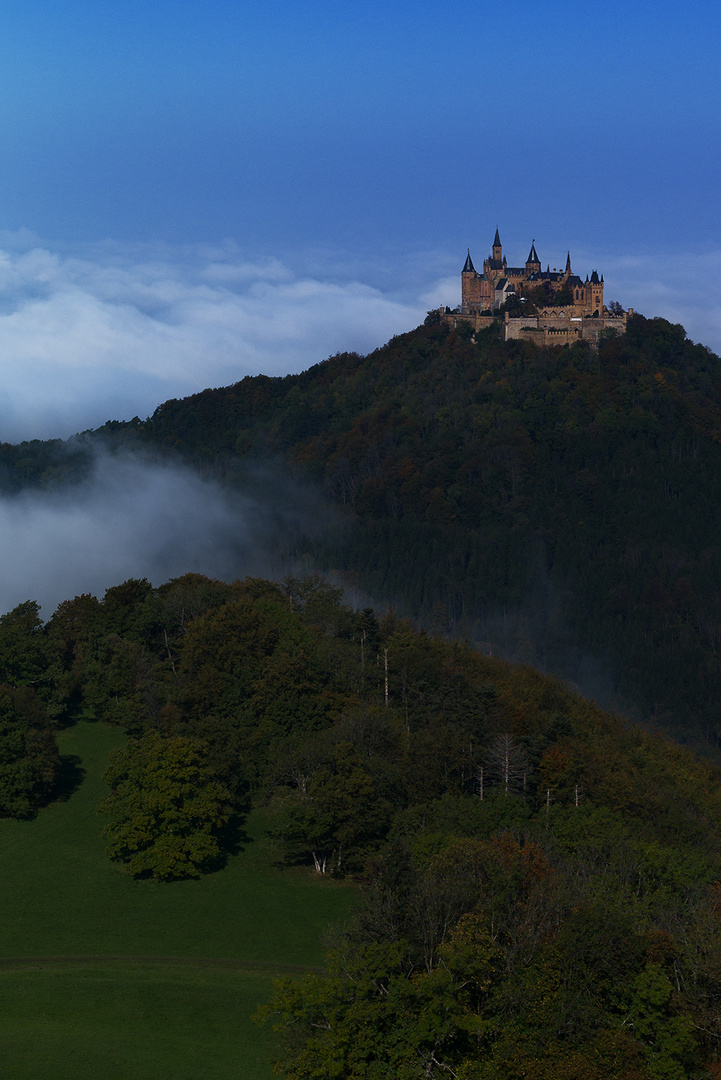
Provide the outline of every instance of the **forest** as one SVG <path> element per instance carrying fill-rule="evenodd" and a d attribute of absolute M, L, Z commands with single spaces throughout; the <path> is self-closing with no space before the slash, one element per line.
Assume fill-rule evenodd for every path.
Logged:
<path fill-rule="evenodd" d="M 191 573 L 155 588 L 146 580 L 127 580 L 98 597 L 78 596 L 61 604 L 45 624 L 31 601 L 0 617 L 0 702 L 3 717 L 0 798 L 3 816 L 31 818 L 56 798 L 57 734 L 84 720 L 119 730 L 125 741 L 111 754 L 97 820 L 108 858 L 132 877 L 166 883 L 218 874 L 235 853 L 249 807 L 263 807 L 278 869 L 302 867 L 320 883 L 327 877 L 357 881 L 362 896 L 353 913 L 327 940 L 326 972 L 282 977 L 256 1019 L 277 1029 L 276 1067 L 287 1077 L 615 1078 L 650 1080 L 721 1076 L 721 777 L 716 766 L 597 707 L 554 678 L 478 651 L 459 641 L 417 629 L 393 611 L 355 610 L 322 578 L 223 583 Z"/>
<path fill-rule="evenodd" d="M 45 623 L 31 599 L 0 617 L 0 816 L 39 821 L 57 802 L 63 767 L 57 740 L 88 723 L 118 734 L 96 810 L 106 860 L 127 878 L 163 889 L 220 878 L 236 863 L 249 818 L 260 821 L 278 875 L 306 874 L 318 889 L 335 882 L 355 889 L 350 914 L 327 935 L 325 969 L 283 976 L 257 1008 L 256 1022 L 276 1039 L 275 1068 L 288 1079 L 457 1077 L 461 1080 L 711 1080 L 721 1077 L 721 789 L 719 784 L 721 413 L 720 359 L 666 321 L 633 316 L 624 337 L 606 336 L 598 347 L 545 348 L 429 321 L 367 356 L 339 353 L 298 376 L 253 378 L 162 405 L 146 420 L 115 421 L 71 440 L 0 446 L 0 490 L 8 495 L 82 485 L 98 451 L 179 461 L 235 491 L 250 492 L 273 472 L 327 508 L 277 535 L 274 551 L 289 569 L 283 582 L 246 578 L 227 584 L 192 572 L 157 586 L 140 578 L 64 601 Z"/>
<path fill-rule="evenodd" d="M 681 326 L 635 315 L 624 337 L 607 336 L 597 351 L 584 344 L 546 349 L 524 342 L 501 343 L 492 329 L 474 336 L 467 325 L 453 331 L 431 321 L 364 357 L 340 353 L 299 375 L 277 378 L 259 376 L 161 405 L 149 419 L 110 423 L 73 440 L 0 446 L 0 489 L 8 493 L 81 482 L 91 467 L 93 446 L 182 459 L 205 475 L 245 492 L 265 483 L 267 466 L 323 499 L 334 512 L 278 532 L 275 543 L 290 572 L 331 571 L 380 610 L 389 605 L 428 630 L 469 639 L 481 648 L 559 674 L 598 700 L 709 754 L 718 752 L 721 629 L 719 523 L 721 500 L 721 387 L 718 356 L 688 340 Z"/>

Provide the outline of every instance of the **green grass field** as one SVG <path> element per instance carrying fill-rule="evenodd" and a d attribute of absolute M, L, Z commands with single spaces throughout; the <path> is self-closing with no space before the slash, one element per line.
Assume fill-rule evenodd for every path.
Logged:
<path fill-rule="evenodd" d="M 83 722 L 61 734 L 61 752 L 81 781 L 67 801 L 56 803 L 30 822 L 0 821 L 0 1075 L 14 1078 L 140 1080 L 155 1078 L 264 1080 L 272 1075 L 268 1061 L 272 1032 L 249 1021 L 257 1005 L 268 996 L 274 976 L 321 964 L 321 937 L 328 926 L 344 918 L 355 898 L 354 889 L 298 871 L 279 871 L 272 866 L 272 852 L 264 840 L 262 815 L 251 815 L 245 825 L 247 841 L 222 871 L 194 881 L 161 885 L 150 881 L 136 882 L 108 860 L 99 836 L 104 823 L 95 810 L 104 790 L 100 779 L 110 750 L 123 741 L 119 731 Z"/>

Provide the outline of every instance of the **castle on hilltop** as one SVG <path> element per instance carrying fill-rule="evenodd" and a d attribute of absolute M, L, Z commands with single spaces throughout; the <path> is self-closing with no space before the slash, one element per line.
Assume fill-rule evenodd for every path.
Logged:
<path fill-rule="evenodd" d="M 569 251 L 564 271 L 549 268 L 542 271 L 534 240 L 524 266 L 508 267 L 497 227 L 490 257 L 484 260 L 482 273 L 476 272 L 469 250 L 461 275 L 461 307 L 452 311 L 441 311 L 441 318 L 452 325 L 464 320 L 480 330 L 502 316 L 501 329 L 502 339 L 523 338 L 550 344 L 566 344 L 578 339 L 596 343 L 601 330 L 612 329 L 621 334 L 626 330 L 627 313 L 618 305 L 611 305 L 612 311 L 604 305 L 604 280 L 595 269 L 584 279 L 573 273 Z"/>

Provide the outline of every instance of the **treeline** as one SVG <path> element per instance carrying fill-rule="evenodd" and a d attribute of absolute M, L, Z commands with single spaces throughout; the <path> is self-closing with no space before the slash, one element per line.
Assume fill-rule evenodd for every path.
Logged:
<path fill-rule="evenodd" d="M 51 796 L 56 757 L 52 730 L 83 716 L 116 725 L 128 733 L 127 746 L 113 756 L 106 776 L 111 792 L 102 807 L 109 854 L 133 874 L 166 880 L 214 871 L 234 849 L 243 813 L 251 802 L 265 808 L 279 864 L 307 866 L 309 874 L 357 875 L 366 895 L 354 920 L 330 945 L 328 976 L 279 983 L 269 1009 L 280 1029 L 279 1065 L 291 1077 L 424 1077 L 658 1080 L 721 1075 L 721 896 L 721 792 L 719 771 L 663 739 L 634 729 L 543 675 L 414 628 L 391 612 L 351 611 L 334 588 L 316 577 L 276 584 L 252 578 L 226 585 L 191 573 L 155 589 L 144 579 L 64 602 L 45 625 L 30 602 L 0 619 L 1 780 L 6 765 L 24 766 L 28 803 L 4 803 L 3 814 L 26 814 Z"/>

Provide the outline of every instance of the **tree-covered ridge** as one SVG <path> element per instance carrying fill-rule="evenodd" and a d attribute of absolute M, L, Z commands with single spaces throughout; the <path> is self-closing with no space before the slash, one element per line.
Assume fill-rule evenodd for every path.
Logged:
<path fill-rule="evenodd" d="M 350 514 L 347 528 L 315 538 L 309 549 L 318 564 L 352 573 L 371 596 L 397 602 L 427 625 L 461 633 L 582 680 L 586 654 L 598 655 L 611 673 L 607 695 L 685 737 L 716 745 L 721 635 L 719 523 L 721 500 L 721 383 L 718 357 L 687 340 L 681 327 L 636 316 L 624 338 L 609 338 L 596 352 L 584 345 L 546 350 L 526 342 L 499 343 L 491 332 L 476 336 L 431 325 L 398 338 L 366 358 L 344 353 L 300 375 L 280 380 L 257 379 L 162 406 L 142 429 L 142 438 L 223 467 L 233 476 L 232 455 L 283 455 L 300 474 L 313 477 Z"/>
<path fill-rule="evenodd" d="M 275 379 L 259 377 L 162 405 L 146 422 L 114 423 L 69 444 L 67 462 L 55 443 L 0 447 L 0 479 L 8 491 L 28 483 L 49 484 L 59 475 L 83 476 L 91 445 L 144 448 L 181 457 L 227 484 L 259 484 L 254 466 L 269 460 L 299 479 L 311 479 L 341 509 L 342 523 L 313 529 L 313 538 L 293 542 L 316 566 L 344 572 L 381 605 L 391 602 L 425 625 L 485 643 L 485 647 L 557 671 L 687 741 L 717 748 L 721 635 L 719 521 L 721 474 L 721 386 L 718 357 L 687 340 L 682 327 L 635 315 L 624 338 L 607 338 L 596 352 L 586 345 L 544 349 L 527 342 L 501 343 L 491 330 L 477 335 L 431 324 L 396 338 L 370 355 L 339 354 L 299 375 Z"/>
<path fill-rule="evenodd" d="M 217 870 L 232 851 L 239 817 L 251 801 L 266 808 L 279 864 L 306 866 L 310 874 L 355 874 L 365 885 L 365 899 L 353 923 L 332 943 L 327 977 L 280 983 L 270 1008 L 287 1034 L 278 1053 L 288 1077 L 374 1076 L 495 1078 L 616 1077 L 632 1080 L 717 1076 L 721 1037 L 717 1003 L 721 989 L 721 775 L 715 766 L 607 714 L 554 679 L 414 628 L 393 614 L 347 608 L 339 592 L 317 577 L 275 584 L 251 578 L 228 585 L 191 573 L 154 589 L 146 580 L 128 580 L 99 598 L 83 596 L 64 602 L 44 626 L 29 602 L 0 620 L 0 662 L 16 712 L 27 693 L 62 725 L 80 716 L 119 725 L 130 739 L 108 767 L 109 796 L 103 806 L 109 854 L 133 874 L 165 880 Z M 3 728 L 0 755 L 15 745 Z"/>

